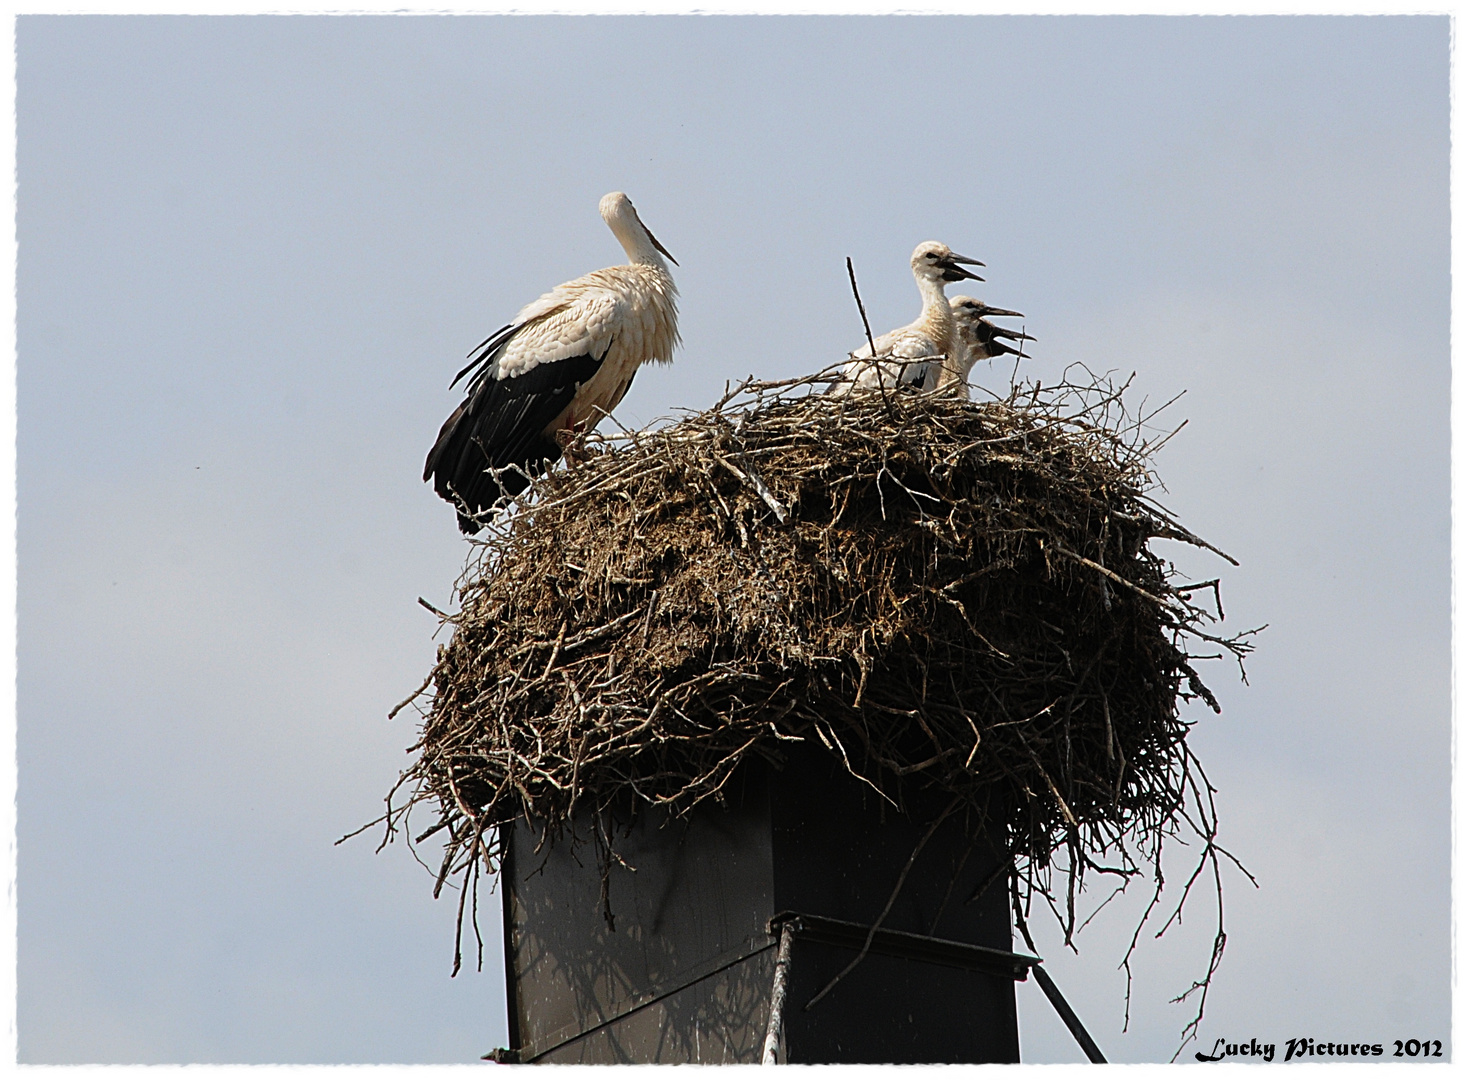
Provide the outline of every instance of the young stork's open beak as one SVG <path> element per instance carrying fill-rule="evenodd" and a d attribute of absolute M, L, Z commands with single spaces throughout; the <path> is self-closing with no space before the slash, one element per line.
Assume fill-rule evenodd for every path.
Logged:
<path fill-rule="evenodd" d="M 944 268 L 943 278 L 944 282 L 954 282 L 966 279 L 980 281 L 986 280 L 963 268 L 965 265 L 984 266 L 982 262 L 953 253 L 951 253 L 938 263 Z"/>
<path fill-rule="evenodd" d="M 995 337 L 1003 337 L 1012 340 L 1037 340 L 1034 336 L 1022 331 L 1015 331 L 1000 327 L 994 326 L 992 332 Z"/>

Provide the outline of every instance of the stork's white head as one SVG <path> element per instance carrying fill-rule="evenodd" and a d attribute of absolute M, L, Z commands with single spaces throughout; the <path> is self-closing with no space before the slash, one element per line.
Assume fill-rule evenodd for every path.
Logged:
<path fill-rule="evenodd" d="M 652 264 L 666 267 L 660 256 L 664 256 L 676 266 L 677 262 L 642 222 L 629 197 L 623 192 L 617 191 L 606 194 L 600 201 L 599 210 L 604 220 L 621 244 L 632 263 Z"/>
<path fill-rule="evenodd" d="M 962 267 L 966 265 L 983 266 L 982 262 L 956 254 L 945 244 L 934 241 L 928 241 L 918 245 L 910 259 L 914 276 L 920 279 L 941 283 L 968 279 L 982 281 L 985 280 Z"/>

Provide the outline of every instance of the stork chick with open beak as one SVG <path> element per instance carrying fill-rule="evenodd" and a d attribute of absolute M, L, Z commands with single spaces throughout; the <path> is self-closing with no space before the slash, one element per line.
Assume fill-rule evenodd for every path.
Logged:
<path fill-rule="evenodd" d="M 928 241 L 918 245 L 911 258 L 912 271 L 923 301 L 923 308 L 917 319 L 908 325 L 886 333 L 850 353 L 852 360 L 844 367 L 842 380 L 833 386 L 831 393 L 844 394 L 856 389 L 902 386 L 919 387 L 936 380 L 936 374 L 930 377 L 929 367 L 936 369 L 953 351 L 953 314 L 944 292 L 947 283 L 963 280 L 984 280 L 964 267 L 983 266 L 982 262 L 956 254 L 943 243 Z"/>
<path fill-rule="evenodd" d="M 955 296 L 949 301 L 954 317 L 954 346 L 949 364 L 930 368 L 931 385 L 925 385 L 923 389 L 944 391 L 950 388 L 967 398 L 969 392 L 968 375 L 978 361 L 1008 354 L 1025 357 L 1022 344 L 1017 349 L 999 339 L 1006 338 L 1014 341 L 1035 340 L 1033 335 L 999 326 L 989 321 L 989 316 L 997 316 L 1023 318 L 1022 313 L 991 306 L 969 296 Z"/>
<path fill-rule="evenodd" d="M 483 527 L 477 516 L 523 492 L 531 477 L 561 457 L 566 444 L 593 427 L 623 399 L 640 364 L 649 361 L 669 364 L 678 341 L 676 291 L 667 263 L 674 259 L 644 225 L 626 194 L 612 191 L 600 200 L 600 214 L 627 254 L 628 264 L 601 269 L 560 285 L 528 305 L 470 354 L 471 363 L 458 373 L 450 387 L 472 371 L 464 402 L 447 418 L 425 463 L 424 480 L 433 479 L 435 491 L 459 510 L 459 528 L 472 535 Z"/>

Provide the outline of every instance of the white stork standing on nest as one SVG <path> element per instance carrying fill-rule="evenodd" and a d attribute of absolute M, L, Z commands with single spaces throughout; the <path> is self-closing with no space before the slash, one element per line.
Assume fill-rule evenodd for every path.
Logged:
<path fill-rule="evenodd" d="M 483 528 L 476 515 L 523 492 L 532 476 L 560 457 L 573 436 L 593 427 L 623 399 L 640 364 L 647 361 L 668 363 L 678 342 L 676 290 L 665 258 L 677 264 L 640 219 L 628 196 L 614 191 L 601 198 L 599 212 L 628 255 L 629 264 L 604 268 L 560 285 L 528 305 L 470 354 L 471 363 L 456 375 L 450 388 L 472 370 L 464 402 L 447 418 L 426 460 L 424 480 L 433 479 L 435 492 L 459 508 L 459 529 L 470 535 Z"/>
<path fill-rule="evenodd" d="M 988 305 L 969 296 L 955 296 L 949 301 L 954 317 L 954 333 L 955 345 L 950 363 L 941 367 L 934 365 L 929 368 L 929 377 L 922 389 L 943 391 L 956 386 L 955 392 L 968 397 L 968 375 L 978 361 L 1009 353 L 1024 358 L 1023 347 L 1015 348 L 998 339 L 1005 338 L 1020 342 L 1036 339 L 1027 333 L 1001 327 L 989 321 L 989 316 L 1024 317 L 1021 313 Z"/>
<path fill-rule="evenodd" d="M 963 266 L 983 266 L 982 262 L 956 254 L 944 244 L 929 240 L 917 246 L 911 258 L 912 270 L 923 300 L 923 308 L 917 319 L 908 325 L 884 334 L 851 353 L 852 360 L 844 367 L 842 380 L 832 387 L 831 393 L 844 394 L 856 389 L 902 386 L 920 387 L 929 380 L 929 366 L 935 367 L 953 352 L 953 314 L 944 292 L 945 283 L 968 279 L 984 281 Z"/>

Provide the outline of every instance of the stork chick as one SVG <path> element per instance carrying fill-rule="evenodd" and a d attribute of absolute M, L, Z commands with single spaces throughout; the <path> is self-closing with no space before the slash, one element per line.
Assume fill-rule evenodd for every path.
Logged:
<path fill-rule="evenodd" d="M 902 385 L 918 387 L 929 381 L 929 367 L 937 367 L 942 358 L 949 357 L 953 349 L 953 314 L 944 292 L 946 283 L 968 279 L 984 281 L 963 266 L 984 266 L 982 262 L 956 254 L 944 244 L 929 240 L 917 246 L 911 258 L 911 266 L 923 303 L 922 311 L 912 323 L 884 334 L 849 354 L 853 359 L 844 367 L 842 380 L 833 386 L 831 393 L 844 394 L 854 389 L 869 389 Z"/>
<path fill-rule="evenodd" d="M 1016 341 L 1035 340 L 1033 336 L 1023 332 L 1010 330 L 990 322 L 988 316 L 1024 317 L 1021 313 L 988 305 L 969 296 L 955 296 L 949 301 L 954 317 L 954 346 L 951 362 L 942 366 L 934 365 L 929 369 L 930 383 L 923 386 L 924 390 L 945 390 L 955 386 L 955 392 L 968 397 L 968 375 L 978 361 L 1006 354 L 1024 357 L 1023 346 L 1017 349 L 998 339 L 1005 338 Z"/>
<path fill-rule="evenodd" d="M 529 304 L 470 354 L 470 362 L 451 382 L 450 389 L 472 371 L 464 402 L 447 418 L 425 463 L 424 480 L 433 479 L 435 491 L 459 510 L 458 524 L 463 533 L 476 534 L 483 526 L 475 516 L 523 492 L 532 476 L 560 458 L 566 444 L 578 434 L 592 428 L 623 399 L 640 364 L 649 361 L 669 364 L 678 341 L 676 291 L 666 260 L 676 262 L 640 219 L 628 196 L 614 191 L 600 199 L 600 214 L 628 256 L 628 264 L 604 268 L 560 285 Z"/>

